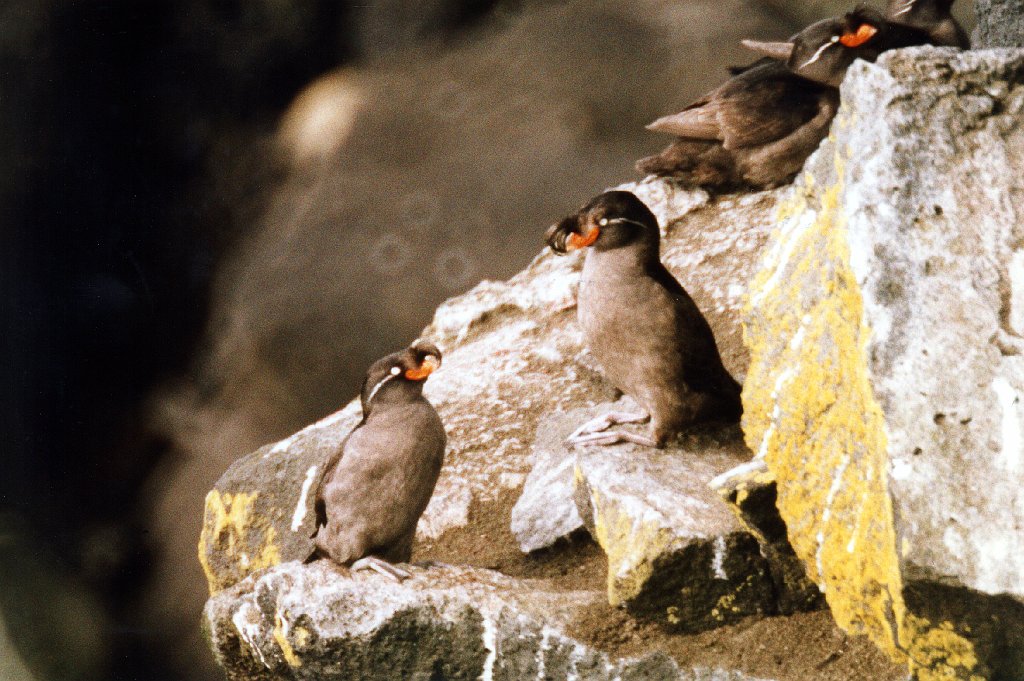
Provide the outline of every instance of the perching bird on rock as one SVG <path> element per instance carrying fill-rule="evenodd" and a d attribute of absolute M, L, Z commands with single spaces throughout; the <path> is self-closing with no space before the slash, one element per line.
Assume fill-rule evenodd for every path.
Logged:
<path fill-rule="evenodd" d="M 744 41 L 744 45 L 769 57 L 739 70 L 730 80 L 679 113 L 661 118 L 647 127 L 652 130 L 675 135 L 679 138 L 661 153 L 637 161 L 637 169 L 646 174 L 676 177 L 686 184 L 722 191 L 746 187 L 765 188 L 789 183 L 827 134 L 840 102 L 838 87 L 850 65 L 858 58 L 873 61 L 883 50 L 930 42 L 925 32 L 887 22 L 882 15 L 868 8 L 860 8 L 844 16 L 815 23 L 794 36 L 791 41 L 771 43 Z"/>
<path fill-rule="evenodd" d="M 970 49 L 969 37 L 957 20 L 952 16 L 951 8 L 955 0 L 889 0 L 886 15 L 889 21 L 920 29 L 928 33 L 935 45 Z"/>
<path fill-rule="evenodd" d="M 586 425 L 571 436 L 571 443 L 609 444 L 624 440 L 647 446 L 662 447 L 669 438 L 692 424 L 709 421 L 736 422 L 742 414 L 741 387 L 724 368 L 711 328 L 685 289 L 660 262 L 660 235 L 656 217 L 634 194 L 623 191 L 610 191 L 597 196 L 579 211 L 547 230 L 546 243 L 558 254 L 587 247 L 578 294 L 578 318 L 586 344 L 613 385 L 636 400 L 648 414 L 614 414 Z M 645 421 L 650 416 L 653 438 L 626 432 L 598 432 L 616 423 Z"/>
<path fill-rule="evenodd" d="M 363 418 L 342 444 L 337 458 L 325 474 L 317 503 L 320 526 L 314 540 L 318 551 L 341 565 L 350 565 L 353 570 L 369 568 L 400 580 L 411 575 L 393 564 L 409 562 L 417 524 L 433 493 L 442 464 L 446 442 L 445 430 L 436 410 L 422 394 L 424 381 L 441 364 L 441 353 L 433 343 L 418 341 L 408 348 L 378 360 L 369 369 L 361 390 Z"/>

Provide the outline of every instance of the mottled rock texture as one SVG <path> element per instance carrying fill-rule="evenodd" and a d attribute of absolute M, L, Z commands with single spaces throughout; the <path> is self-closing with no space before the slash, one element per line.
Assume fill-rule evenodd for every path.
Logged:
<path fill-rule="evenodd" d="M 1021 354 L 1024 263 L 1024 51 L 1001 50 L 969 52 L 924 48 L 887 54 L 875 64 L 856 63 L 842 88 L 843 104 L 829 139 L 811 160 L 779 212 L 779 230 L 751 287 L 745 324 L 752 360 L 744 392 L 744 429 L 750 448 L 766 461 L 777 483 L 778 505 L 794 548 L 842 627 L 866 634 L 922 679 L 1024 679 L 1024 532 L 1024 358 Z"/>
<path fill-rule="evenodd" d="M 974 48 L 1024 47 L 1024 5 L 1018 0 L 975 0 L 976 10 L 978 18 L 977 29 L 973 37 L 972 41 Z"/>
<path fill-rule="evenodd" d="M 353 574 L 322 560 L 312 564 L 286 563 L 245 580 L 211 598 L 204 611 L 204 622 L 216 655 L 231 681 L 282 679 L 393 681 L 397 679 L 515 681 L 526 679 L 622 681 L 756 681 L 741 673 L 704 669 L 681 669 L 672 659 L 656 653 L 641 659 L 614 660 L 562 634 L 575 608 L 603 597 L 595 592 L 557 592 L 540 581 L 516 580 L 485 570 L 455 567 L 413 568 L 414 577 L 400 584 L 372 573 Z"/>

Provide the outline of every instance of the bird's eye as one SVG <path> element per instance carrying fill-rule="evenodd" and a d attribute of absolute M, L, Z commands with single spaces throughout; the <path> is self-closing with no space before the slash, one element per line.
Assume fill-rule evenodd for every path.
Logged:
<path fill-rule="evenodd" d="M 391 375 L 397 375 L 401 373 L 402 369 L 398 366 L 393 366 L 390 370 Z"/>
<path fill-rule="evenodd" d="M 597 223 L 601 226 L 606 226 L 609 222 L 608 218 L 604 217 L 606 218 L 601 218 Z"/>

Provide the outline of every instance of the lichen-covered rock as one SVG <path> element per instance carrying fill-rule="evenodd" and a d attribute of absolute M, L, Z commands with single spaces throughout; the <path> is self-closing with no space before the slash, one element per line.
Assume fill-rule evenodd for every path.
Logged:
<path fill-rule="evenodd" d="M 613 681 L 756 681 L 741 673 L 704 669 L 684 670 L 662 653 L 639 659 L 612 659 L 563 634 L 574 610 L 603 597 L 599 593 L 554 591 L 541 581 L 516 580 L 485 570 L 454 567 L 412 568 L 414 577 L 399 584 L 374 573 L 350 573 L 324 560 L 310 564 L 287 563 L 247 579 L 209 599 L 203 618 L 214 651 L 232 681 L 314 679 L 318 681 L 359 679 L 363 681 L 405 679 L 427 681 L 431 679 L 505 681 L 529 679 Z"/>
<path fill-rule="evenodd" d="M 717 433 L 722 443 L 707 434 L 657 452 L 630 444 L 582 449 L 576 454 L 576 499 L 582 520 L 608 557 L 608 601 L 613 605 L 624 604 L 633 614 L 656 620 L 668 628 L 686 632 L 710 629 L 742 617 L 774 611 L 774 593 L 767 568 L 755 538 L 743 529 L 729 508 L 707 484 L 715 477 L 749 458 L 735 428 Z"/>
<path fill-rule="evenodd" d="M 975 0 L 975 7 L 978 18 L 977 30 L 973 38 L 973 44 L 975 48 L 1024 47 L 1024 5 L 1018 0 Z"/>
<path fill-rule="evenodd" d="M 824 606 L 824 599 L 816 584 L 807 578 L 805 569 L 789 543 L 786 525 L 776 507 L 777 491 L 775 480 L 763 459 L 755 459 L 715 477 L 709 484 L 732 508 L 743 525 L 759 542 L 775 587 L 775 604 L 780 614 L 791 614 L 795 612 L 815 610 Z"/>
<path fill-rule="evenodd" d="M 339 449 L 345 436 L 358 421 L 358 407 L 353 405 L 277 443 L 264 447 L 234 463 L 206 496 L 203 526 L 199 543 L 199 558 L 205 572 L 211 593 L 229 586 L 258 570 L 292 560 L 304 560 L 312 554 L 314 547 L 311 538 L 316 529 L 314 503 L 326 466 Z"/>
<path fill-rule="evenodd" d="M 1024 532 L 1024 358 L 1021 354 L 1024 263 L 1024 51 L 967 52 L 922 48 L 888 53 L 875 64 L 856 63 L 842 87 L 843 104 L 829 137 L 780 208 L 778 233 L 751 288 L 745 331 L 753 361 L 744 388 L 744 428 L 749 447 L 765 460 L 777 482 L 778 505 L 797 555 L 823 591 L 839 625 L 869 636 L 897 660 L 906 660 L 919 679 L 1024 679 L 1024 649 L 1019 640 L 1024 623 Z"/>

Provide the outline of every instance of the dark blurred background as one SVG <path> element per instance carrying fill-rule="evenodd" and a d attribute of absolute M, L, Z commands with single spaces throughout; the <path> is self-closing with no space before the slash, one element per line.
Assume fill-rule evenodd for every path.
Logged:
<path fill-rule="evenodd" d="M 355 394 L 367 363 L 416 337 L 438 303 L 486 278 L 507 278 L 538 252 L 544 226 L 606 187 L 635 178 L 631 163 L 667 143 L 642 127 L 723 80 L 726 66 L 750 59 L 736 45 L 740 37 L 783 38 L 810 20 L 847 8 L 835 0 L 598 0 L 590 2 L 525 0 L 370 0 L 363 2 L 268 0 L 101 1 L 9 0 L 0 6 L 0 342 L 4 358 L 0 365 L 0 679 L 141 679 L 220 679 L 199 632 L 199 613 L 207 593 L 195 554 L 205 493 L 233 459 L 342 407 Z"/>

